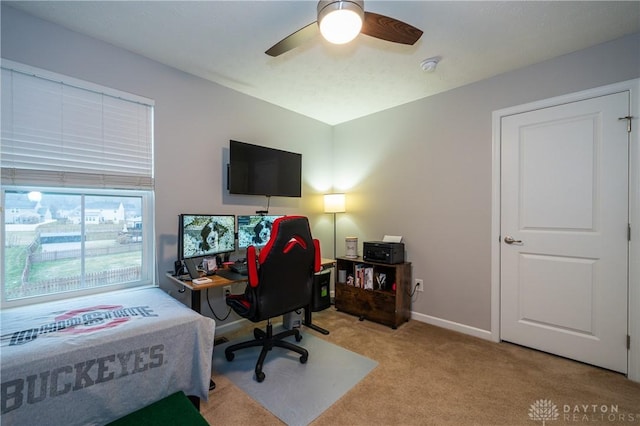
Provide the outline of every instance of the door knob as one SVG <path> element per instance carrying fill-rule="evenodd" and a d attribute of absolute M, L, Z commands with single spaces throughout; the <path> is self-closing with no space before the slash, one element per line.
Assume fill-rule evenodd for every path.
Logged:
<path fill-rule="evenodd" d="M 508 244 L 514 244 L 514 243 L 518 244 L 522 243 L 522 240 L 516 240 L 512 237 L 508 235 L 504 237 L 504 242 Z"/>

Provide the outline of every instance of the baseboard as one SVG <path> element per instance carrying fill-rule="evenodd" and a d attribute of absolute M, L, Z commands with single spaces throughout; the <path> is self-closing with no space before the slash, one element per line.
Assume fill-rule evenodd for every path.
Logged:
<path fill-rule="evenodd" d="M 238 319 L 238 320 L 228 323 L 223 324 L 216 327 L 215 331 L 215 335 L 218 336 L 222 335 L 236 331 L 245 326 L 248 320 L 243 318 Z"/>
<path fill-rule="evenodd" d="M 458 332 L 480 338 L 486 340 L 494 341 L 493 334 L 489 331 L 473 327 L 466 325 L 443 319 L 415 312 L 411 312 L 411 319 L 422 322 L 439 327 Z"/>
<path fill-rule="evenodd" d="M 450 330 L 473 336 L 486 340 L 494 340 L 491 332 L 486 330 L 481 329 L 443 319 L 419 313 L 413 312 L 411 314 L 411 319 Z M 223 335 L 227 333 L 231 333 L 245 326 L 248 320 L 241 318 L 235 321 L 218 326 L 216 326 L 216 335 Z"/>

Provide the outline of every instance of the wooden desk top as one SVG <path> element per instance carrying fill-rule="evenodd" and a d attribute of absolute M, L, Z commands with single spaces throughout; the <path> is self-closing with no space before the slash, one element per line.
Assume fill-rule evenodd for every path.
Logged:
<path fill-rule="evenodd" d="M 248 281 L 248 277 L 244 276 L 239 279 L 230 279 L 216 274 L 206 277 L 211 279 L 211 282 L 202 284 L 195 284 L 190 280 L 183 280 L 169 272 L 165 275 L 175 282 L 183 285 L 191 290 L 198 291 L 209 288 L 223 287 L 229 285 L 246 282 Z M 322 269 L 330 268 L 335 266 L 335 260 L 333 259 L 322 258 L 321 263 Z"/>
<path fill-rule="evenodd" d="M 175 282 L 183 285 L 191 290 L 199 291 L 204 289 L 211 288 L 221 287 L 232 284 L 246 282 L 248 279 L 248 277 L 243 277 L 242 279 L 234 280 L 229 279 L 218 275 L 214 275 L 208 276 L 212 281 L 208 283 L 200 284 L 195 284 L 190 280 L 183 280 L 175 276 L 168 271 L 165 275 Z"/>
<path fill-rule="evenodd" d="M 336 262 L 336 260 L 334 259 L 325 258 L 321 258 L 321 265 L 323 269 L 326 268 L 334 267 Z"/>

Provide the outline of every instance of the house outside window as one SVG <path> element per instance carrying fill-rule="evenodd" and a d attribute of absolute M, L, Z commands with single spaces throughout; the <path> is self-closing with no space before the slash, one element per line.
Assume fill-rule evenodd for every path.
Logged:
<path fill-rule="evenodd" d="M 0 145 L 2 222 L 1 244 L 2 276 L 1 306 L 7 307 L 137 286 L 151 285 L 155 282 L 154 253 L 153 131 L 153 101 L 9 61 L 2 60 L 2 128 Z"/>

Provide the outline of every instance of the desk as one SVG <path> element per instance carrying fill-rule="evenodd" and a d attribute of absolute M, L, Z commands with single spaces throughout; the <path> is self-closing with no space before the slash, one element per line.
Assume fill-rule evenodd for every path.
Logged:
<path fill-rule="evenodd" d="M 208 277 L 212 280 L 212 282 L 203 284 L 193 284 L 190 279 L 183 280 L 169 272 L 165 275 L 172 281 L 189 289 L 191 293 L 191 309 L 201 314 L 201 298 L 200 291 L 210 288 L 217 288 L 239 283 L 246 283 L 249 277 L 243 277 L 236 279 L 229 279 L 216 274 Z"/>
<path fill-rule="evenodd" d="M 200 291 L 210 288 L 218 288 L 238 283 L 247 283 L 248 277 L 238 275 L 238 279 L 230 279 L 217 274 L 209 276 L 212 282 L 203 284 L 194 284 L 191 280 L 187 279 L 183 280 L 169 272 L 165 274 L 170 280 L 189 289 L 191 293 L 191 309 L 201 314 L 201 298 Z M 305 314 L 304 325 L 323 334 L 329 334 L 329 331 L 317 326 L 312 323 L 312 311 L 309 305 L 305 310 Z M 335 260 L 322 258 L 321 261 L 321 270 L 335 267 Z"/>

